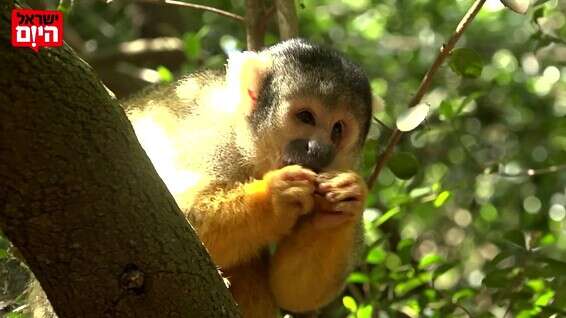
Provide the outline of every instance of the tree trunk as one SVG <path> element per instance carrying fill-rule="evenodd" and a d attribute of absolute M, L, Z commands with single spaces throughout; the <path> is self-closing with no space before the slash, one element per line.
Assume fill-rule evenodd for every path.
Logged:
<path fill-rule="evenodd" d="M 10 5 L 3 1 L 0 5 L 0 228 L 19 250 L 40 282 L 59 317 L 239 317 L 234 302 L 198 238 L 184 217 L 139 144 L 124 112 L 92 73 L 91 69 L 68 48 L 42 49 L 38 54 L 27 48 L 12 48 L 10 42 Z"/>

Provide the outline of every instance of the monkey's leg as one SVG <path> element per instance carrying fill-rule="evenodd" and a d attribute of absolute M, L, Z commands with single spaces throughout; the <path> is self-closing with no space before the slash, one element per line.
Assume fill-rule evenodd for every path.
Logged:
<path fill-rule="evenodd" d="M 266 259 L 255 259 L 248 263 L 227 270 L 224 274 L 230 282 L 230 290 L 235 299 L 244 318 L 276 318 L 278 310 L 270 290 L 268 283 L 268 267 Z"/>
<path fill-rule="evenodd" d="M 363 180 L 356 174 L 352 172 L 339 173 L 331 180 L 320 184 L 319 191 L 323 193 L 323 199 L 317 200 L 314 213 L 302 220 L 292 234 L 281 241 L 276 252 L 272 257 L 270 269 L 270 284 L 277 303 L 280 307 L 295 312 L 303 312 L 316 309 L 330 302 L 343 288 L 345 279 L 355 263 L 355 254 L 362 240 L 361 217 L 367 189 Z"/>
<path fill-rule="evenodd" d="M 291 166 L 269 172 L 260 180 L 253 180 L 249 183 L 239 184 L 231 188 L 201 194 L 189 213 L 189 218 L 212 258 L 217 265 L 223 268 L 229 268 L 245 262 L 250 259 L 259 255 L 260 251 L 269 244 L 276 242 L 284 235 L 288 234 L 291 230 L 299 216 L 311 211 L 313 204 L 312 193 L 314 189 L 314 173 L 297 166 Z"/>

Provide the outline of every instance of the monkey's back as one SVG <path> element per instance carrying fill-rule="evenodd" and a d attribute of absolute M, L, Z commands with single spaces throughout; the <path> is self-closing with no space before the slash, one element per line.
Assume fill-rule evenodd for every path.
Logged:
<path fill-rule="evenodd" d="M 176 199 L 181 209 L 187 211 L 191 206 L 195 196 L 204 188 L 220 179 L 224 173 L 221 169 L 229 170 L 227 164 L 238 160 L 236 156 L 223 150 L 226 143 L 230 143 L 233 138 L 230 127 L 232 126 L 230 111 L 227 107 L 231 102 L 224 86 L 225 73 L 217 71 L 206 71 L 193 74 L 173 84 L 167 84 L 151 88 L 125 102 L 124 107 L 140 142 L 160 176 Z"/>

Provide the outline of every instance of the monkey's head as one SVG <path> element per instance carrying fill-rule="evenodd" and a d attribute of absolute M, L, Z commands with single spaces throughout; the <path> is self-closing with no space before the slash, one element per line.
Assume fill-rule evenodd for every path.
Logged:
<path fill-rule="evenodd" d="M 227 72 L 227 84 L 236 94 L 237 113 L 244 117 L 237 126 L 236 135 L 245 135 L 238 144 L 248 156 L 254 156 L 253 162 L 257 163 L 256 171 L 260 174 L 286 165 L 297 164 L 311 169 L 316 172 L 349 169 L 355 166 L 368 131 L 372 114 L 372 97 L 368 79 L 361 69 L 334 50 L 316 45 L 300 39 L 293 39 L 278 44 L 258 53 L 245 52 L 229 60 Z"/>

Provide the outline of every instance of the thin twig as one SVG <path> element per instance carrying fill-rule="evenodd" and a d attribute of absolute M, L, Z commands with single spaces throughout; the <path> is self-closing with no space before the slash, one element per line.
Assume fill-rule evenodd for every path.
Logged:
<path fill-rule="evenodd" d="M 566 170 L 566 164 L 561 164 L 559 165 L 549 166 L 549 167 L 537 169 L 526 169 L 528 170 L 517 172 L 519 173 L 512 174 L 501 172 L 496 173 L 497 176 L 506 177 L 528 177 L 545 174 L 552 173 L 564 170 Z"/>
<path fill-rule="evenodd" d="M 378 118 L 374 116 L 373 119 L 376 122 L 381 125 L 381 126 L 389 131 L 393 131 L 393 129 L 387 125 L 381 120 Z"/>
<path fill-rule="evenodd" d="M 207 11 L 230 18 L 243 23 L 246 20 L 242 16 L 226 11 L 212 7 L 204 5 L 195 4 L 181 1 L 171 0 L 165 0 L 163 1 L 144 1 L 151 3 L 162 3 L 191 8 L 196 9 Z"/>
<path fill-rule="evenodd" d="M 433 77 L 448 56 L 463 33 L 482 7 L 486 0 L 476 0 L 468 10 L 456 28 L 456 29 L 446 44 L 442 45 L 440 51 L 432 65 L 423 78 L 416 93 L 409 103 L 409 107 L 413 107 L 420 103 L 421 100 L 430 87 Z M 386 150 L 378 156 L 376 165 L 367 182 L 369 188 L 372 188 L 379 174 L 392 154 L 396 144 L 401 140 L 402 132 L 395 128 L 390 137 Z"/>

